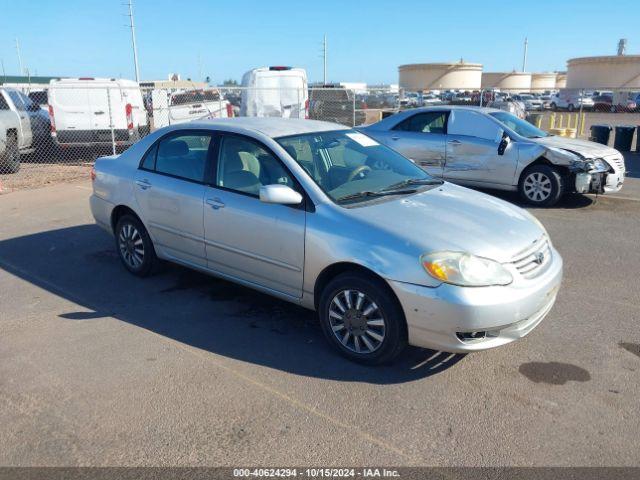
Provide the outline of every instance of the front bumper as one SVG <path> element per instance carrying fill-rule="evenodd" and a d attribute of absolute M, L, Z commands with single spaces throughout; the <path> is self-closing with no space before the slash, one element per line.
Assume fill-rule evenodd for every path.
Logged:
<path fill-rule="evenodd" d="M 433 288 L 395 281 L 389 282 L 404 310 L 408 328 L 409 344 L 441 351 L 461 353 L 483 350 L 500 346 L 523 337 L 535 328 L 550 311 L 555 301 L 562 277 L 563 261 L 557 251 L 552 248 L 552 260 L 548 268 L 539 276 L 530 280 L 514 275 L 514 282 L 507 286 L 475 287 L 462 287 L 446 284 Z M 483 332 L 482 338 L 470 339 L 460 335 L 469 332 Z"/>
<path fill-rule="evenodd" d="M 624 182 L 625 175 L 625 171 L 616 171 L 618 172 L 608 173 L 606 176 L 605 182 L 603 188 L 604 193 L 613 193 L 617 192 L 621 190 Z"/>

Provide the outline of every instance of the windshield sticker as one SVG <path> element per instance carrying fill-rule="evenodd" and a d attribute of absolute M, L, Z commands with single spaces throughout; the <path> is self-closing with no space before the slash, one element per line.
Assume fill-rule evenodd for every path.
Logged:
<path fill-rule="evenodd" d="M 347 136 L 362 146 L 367 147 L 373 146 L 377 146 L 380 144 L 368 136 L 361 133 L 346 133 L 346 137 Z"/>

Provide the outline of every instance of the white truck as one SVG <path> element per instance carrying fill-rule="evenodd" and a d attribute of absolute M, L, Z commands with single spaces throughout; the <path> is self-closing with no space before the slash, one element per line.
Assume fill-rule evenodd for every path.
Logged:
<path fill-rule="evenodd" d="M 110 146 L 114 141 L 116 146 L 126 146 L 134 143 L 150 131 L 141 91 L 137 82 L 123 79 L 93 78 L 80 78 L 51 80 L 48 94 L 49 108 L 53 136 L 57 144 L 61 146 Z"/>
<path fill-rule="evenodd" d="M 309 112 L 309 100 L 307 76 L 305 69 L 280 66 L 254 68 L 244 74 L 242 80 L 242 88 L 240 112 L 240 116 L 263 117 L 308 118 Z"/>
<path fill-rule="evenodd" d="M 39 106 L 31 101 L 25 94 L 18 90 L 4 87 L 0 89 L 0 174 L 15 173 L 20 169 L 20 155 L 31 153 L 38 147 L 46 146 L 49 139 L 50 125 L 48 114 L 41 110 Z"/>
<path fill-rule="evenodd" d="M 20 167 L 19 137 L 20 125 L 18 118 L 7 108 L 2 108 L 7 104 L 0 95 L 0 175 L 12 173 L 16 173 Z"/>
<path fill-rule="evenodd" d="M 172 92 L 166 89 L 154 89 L 151 93 L 151 104 L 154 129 L 170 125 L 184 123 L 191 121 L 212 118 L 224 118 L 232 116 L 232 107 L 230 103 L 222 98 L 218 89 L 214 88 L 186 90 Z"/>

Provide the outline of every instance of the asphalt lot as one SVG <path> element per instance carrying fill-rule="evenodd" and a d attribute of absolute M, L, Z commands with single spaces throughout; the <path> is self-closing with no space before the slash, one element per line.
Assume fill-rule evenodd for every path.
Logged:
<path fill-rule="evenodd" d="M 524 340 L 495 350 L 462 357 L 411 348 L 392 366 L 369 368 L 349 363 L 328 348 L 312 313 L 229 283 L 171 266 L 152 278 L 139 280 L 121 268 L 110 237 L 94 225 L 87 205 L 91 185 L 85 181 L 11 193 L 0 197 L 0 465 L 127 465 L 325 466 L 366 465 L 518 465 L 640 465 L 640 178 L 640 163 L 635 155 L 631 163 L 632 176 L 621 193 L 612 197 L 572 196 L 554 209 L 534 210 L 565 260 L 565 278 L 555 307 L 545 321 Z"/>

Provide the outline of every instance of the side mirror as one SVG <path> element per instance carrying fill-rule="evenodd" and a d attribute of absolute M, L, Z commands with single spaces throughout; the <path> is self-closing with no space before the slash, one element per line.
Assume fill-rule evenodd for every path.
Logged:
<path fill-rule="evenodd" d="M 299 205 L 303 199 L 302 195 L 288 186 L 279 184 L 273 184 L 260 187 L 259 196 L 260 200 L 265 203 L 288 205 Z"/>
<path fill-rule="evenodd" d="M 503 133 L 502 138 L 499 144 L 498 149 L 498 155 L 504 155 L 506 149 L 510 143 L 510 139 L 509 136 L 505 133 Z"/>

